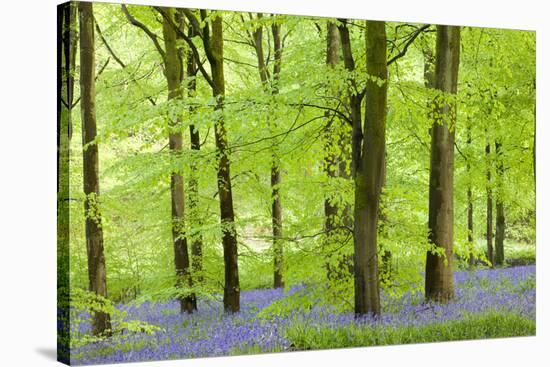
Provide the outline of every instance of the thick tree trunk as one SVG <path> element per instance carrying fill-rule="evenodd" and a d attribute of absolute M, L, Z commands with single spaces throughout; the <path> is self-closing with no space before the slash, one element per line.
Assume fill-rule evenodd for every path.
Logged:
<path fill-rule="evenodd" d="M 373 21 L 366 21 L 366 65 L 368 74 L 383 81 L 382 85 L 369 79 L 366 86 L 366 101 L 364 130 L 365 132 L 360 162 L 355 173 L 354 244 L 355 300 L 355 315 L 374 314 L 380 314 L 379 276 L 378 271 L 377 244 L 379 204 L 384 170 L 385 152 L 385 132 L 387 109 L 387 71 L 385 22 Z"/>
<path fill-rule="evenodd" d="M 198 169 L 195 156 L 193 158 L 190 165 L 189 186 L 188 190 L 189 200 L 189 222 L 190 228 L 200 227 L 202 223 L 200 219 L 200 215 L 198 210 L 199 198 L 199 190 L 197 173 Z M 202 248 L 203 246 L 201 232 L 188 235 L 191 242 L 191 254 L 193 281 L 199 284 L 203 282 Z M 198 73 L 195 57 L 191 51 L 186 54 L 187 60 L 187 74 L 191 79 L 188 84 L 188 92 L 190 97 L 196 96 L 196 80 L 194 79 Z M 201 148 L 200 135 L 198 128 L 191 123 L 189 127 L 191 149 L 197 156 Z M 193 37 L 193 28 L 189 26 L 189 36 Z M 189 113 L 193 114 L 194 110 L 192 106 Z"/>
<path fill-rule="evenodd" d="M 212 37 L 202 35 L 205 42 L 205 48 L 211 67 L 213 86 L 213 94 L 217 102 L 215 109 L 219 111 L 219 116 L 215 124 L 215 137 L 218 159 L 217 181 L 220 204 L 223 249 L 224 249 L 225 280 L 223 301 L 225 312 L 232 313 L 240 311 L 240 292 L 238 268 L 237 235 L 234 220 L 233 198 L 230 171 L 230 163 L 228 153 L 227 134 L 224 123 L 223 110 L 225 91 L 225 84 L 223 62 L 223 38 L 222 17 L 218 14 L 211 22 Z M 200 11 L 204 20 L 206 16 L 206 11 Z M 203 30 L 207 30 L 206 26 Z"/>
<path fill-rule="evenodd" d="M 453 261 L 453 218 L 454 214 L 453 201 L 454 169 L 454 142 L 456 126 L 456 104 L 452 101 L 441 102 L 436 99 L 433 118 L 430 171 L 429 202 L 429 240 L 432 245 L 443 251 L 443 255 L 428 250 L 426 265 L 425 294 L 426 299 L 444 302 L 454 297 L 454 286 L 452 265 Z M 435 75 L 436 89 L 445 94 L 456 94 L 457 90 L 460 44 L 460 28 L 453 26 L 437 26 L 436 57 Z"/>
<path fill-rule="evenodd" d="M 505 227 L 505 218 L 503 194 L 504 174 L 504 167 L 502 157 L 502 147 L 499 141 L 495 142 L 496 166 L 496 172 L 497 176 L 496 180 L 497 184 L 496 211 L 496 222 L 495 245 L 495 252 L 494 261 L 496 266 L 501 266 L 504 262 L 504 249 Z"/>
<path fill-rule="evenodd" d="M 78 3 L 80 26 L 80 73 L 81 109 L 83 156 L 83 186 L 86 197 L 84 203 L 86 220 L 85 224 L 88 264 L 89 290 L 100 297 L 107 298 L 106 272 L 100 209 L 99 204 L 99 194 L 100 196 L 98 169 L 99 160 L 98 155 L 98 146 L 94 141 L 96 137 L 95 81 L 95 41 L 93 11 L 92 3 L 86 2 Z M 109 334 L 111 329 L 110 314 L 103 312 L 95 312 L 92 317 L 92 334 L 97 335 Z"/>
<path fill-rule="evenodd" d="M 487 258 L 492 268 L 494 265 L 493 237 L 493 200 L 492 187 L 491 166 L 491 162 L 490 155 L 491 151 L 490 144 L 487 144 L 485 148 L 487 167 L 486 178 L 487 176 L 486 191 L 487 195 L 486 216 L 486 234 L 487 254 Z"/>
<path fill-rule="evenodd" d="M 70 356 L 69 342 L 70 338 L 70 310 L 69 306 L 70 294 L 70 205 L 70 150 L 74 80 L 77 40 L 78 35 L 75 30 L 76 20 L 76 4 L 68 2 L 57 7 L 57 41 L 57 89 L 57 182 L 57 296 L 59 325 L 58 330 L 58 360 L 64 363 L 68 363 Z"/>
<path fill-rule="evenodd" d="M 192 287 L 192 282 L 186 232 L 185 217 L 184 180 L 180 172 L 172 172 L 170 189 L 171 197 L 172 230 L 175 270 L 178 278 L 177 287 Z M 181 82 L 183 78 L 183 64 L 178 52 L 176 32 L 170 22 L 174 17 L 174 8 L 164 8 L 165 15 L 163 25 L 163 33 L 165 48 L 165 75 L 168 87 L 168 100 L 178 100 L 183 98 L 183 94 Z M 182 133 L 177 129 L 181 121 L 177 116 L 169 121 L 169 148 L 172 159 L 176 159 L 182 154 Z M 191 313 L 197 308 L 194 293 L 179 296 L 181 312 Z"/>

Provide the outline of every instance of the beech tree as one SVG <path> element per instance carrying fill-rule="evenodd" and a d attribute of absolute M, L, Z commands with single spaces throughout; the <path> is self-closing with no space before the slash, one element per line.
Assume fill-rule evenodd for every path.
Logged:
<path fill-rule="evenodd" d="M 453 97 L 457 92 L 457 88 L 460 53 L 460 27 L 437 25 L 437 32 L 435 67 L 435 88 L 441 93 L 434 102 L 433 116 L 434 120 L 431 133 L 431 150 L 429 200 L 429 241 L 435 248 L 427 252 L 425 283 L 425 297 L 430 300 L 447 301 L 454 297 L 453 265 L 453 245 L 454 207 L 453 203 L 454 183 L 454 145 L 456 126 L 456 105 Z"/>
<path fill-rule="evenodd" d="M 503 191 L 504 181 L 504 168 L 502 154 L 502 146 L 500 142 L 496 140 L 495 144 L 496 164 L 496 185 L 497 189 L 496 206 L 496 218 L 495 241 L 495 252 L 494 261 L 496 266 L 499 266 L 503 265 L 505 257 L 504 250 L 505 228 L 504 195 Z"/>
<path fill-rule="evenodd" d="M 335 107 L 337 112 L 328 110 L 325 111 L 326 124 L 324 138 L 324 169 L 330 182 L 339 178 L 349 180 L 350 176 L 349 169 L 350 139 L 349 134 L 350 130 L 348 122 L 339 115 L 342 111 L 342 105 L 339 101 Z M 334 242 L 341 248 L 350 236 L 350 232 L 352 217 L 350 204 L 341 203 L 342 193 L 331 193 L 324 198 L 324 220 L 325 242 L 329 245 Z M 325 64 L 333 71 L 342 63 L 342 53 L 338 28 L 336 23 L 328 21 L 326 31 L 326 53 Z M 326 263 L 328 280 L 337 280 L 348 274 L 353 273 L 351 268 L 352 260 L 348 255 L 339 253 L 339 251 L 329 248 L 329 258 Z M 330 258 L 335 251 L 337 259 L 335 264 L 331 263 Z M 327 104 L 329 108 L 334 105 L 334 101 L 329 100 Z M 344 96 L 336 96 L 339 100 Z M 326 88 L 330 90 L 330 85 Z"/>
<path fill-rule="evenodd" d="M 85 197 L 84 201 L 86 236 L 86 244 L 88 263 L 89 290 L 102 298 L 107 298 L 107 280 L 103 240 L 102 220 L 100 211 L 99 163 L 98 147 L 95 141 L 97 133 L 95 95 L 95 79 L 96 75 L 95 68 L 95 32 L 92 3 L 86 2 L 78 2 L 80 33 L 80 81 L 83 158 L 83 185 Z M 92 331 L 94 335 L 109 334 L 111 327 L 110 315 L 103 311 L 97 311 L 93 313 L 92 324 Z"/>
<path fill-rule="evenodd" d="M 281 173 L 280 160 L 275 149 L 272 149 L 272 159 L 270 173 L 272 229 L 273 238 L 272 245 L 274 270 L 273 283 L 273 288 L 280 288 L 284 286 L 283 275 L 283 263 L 284 265 L 283 245 L 282 204 L 279 192 L 279 188 L 281 184 Z M 263 25 L 256 26 L 251 35 L 251 44 L 254 48 L 256 55 L 260 80 L 266 92 L 274 96 L 278 94 L 279 90 L 279 80 L 282 64 L 282 53 L 281 26 L 274 21 L 271 25 L 271 38 L 267 41 L 274 43 L 268 45 L 270 49 L 273 46 L 274 56 L 272 73 L 269 73 L 263 46 L 264 41 L 263 32 Z M 261 21 L 264 14 L 258 13 L 256 17 L 256 21 Z M 272 128 L 273 122 L 267 121 L 268 128 Z"/>
<path fill-rule="evenodd" d="M 193 287 L 192 278 L 190 272 L 190 265 L 187 241 L 185 218 L 184 180 L 182 174 L 177 172 L 172 172 L 170 189 L 171 193 L 172 218 L 173 222 L 172 227 L 176 273 L 180 282 L 186 286 Z M 173 27 L 172 19 L 174 19 L 175 11 L 173 8 L 165 8 L 160 10 L 164 16 L 163 23 L 163 35 L 165 47 L 164 63 L 165 65 L 165 74 L 169 91 L 167 99 L 177 101 L 183 98 L 182 80 L 184 79 L 183 61 L 179 53 L 178 47 L 176 43 L 177 39 L 176 32 Z M 170 151 L 176 158 L 181 154 L 183 145 L 182 133 L 178 129 L 178 125 L 182 122 L 176 113 L 176 118 L 169 122 L 171 130 L 169 134 L 169 145 Z M 197 308 L 196 301 L 194 294 L 186 295 L 180 297 L 181 310 L 191 313 Z"/>
<path fill-rule="evenodd" d="M 486 173 L 487 180 L 486 185 L 486 237 L 487 255 L 487 259 L 491 267 L 494 266 L 494 258 L 493 235 L 493 195 L 491 165 L 492 165 L 491 152 L 491 146 L 488 142 L 485 148 L 486 162 L 487 162 Z"/>
<path fill-rule="evenodd" d="M 176 23 L 175 16 L 176 12 L 174 8 L 156 8 L 163 18 L 162 29 L 164 44 L 164 49 L 160 44 L 159 37 L 150 30 L 147 26 L 132 15 L 125 5 L 120 5 L 125 16 L 130 23 L 143 31 L 151 40 L 159 54 L 163 63 L 168 92 L 168 101 L 177 102 L 183 100 L 184 92 L 182 82 L 184 78 L 184 64 L 177 41 Z M 180 172 L 171 172 L 170 179 L 171 212 L 172 222 L 172 237 L 174 252 L 174 262 L 177 279 L 176 286 L 191 288 L 193 284 L 187 239 L 187 228 L 185 214 L 185 203 L 184 178 Z M 179 127 L 182 123 L 180 114 L 176 113 L 174 117 L 167 116 L 169 128 L 169 148 L 172 159 L 177 159 L 181 156 L 183 149 L 183 140 L 182 133 Z M 193 292 L 183 291 L 179 298 L 181 312 L 191 313 L 197 309 L 196 297 Z"/>
<path fill-rule="evenodd" d="M 225 127 L 223 111 L 224 107 L 225 89 L 223 43 L 223 22 L 221 14 L 211 13 L 211 19 L 207 10 L 200 10 L 200 20 L 192 10 L 182 9 L 193 30 L 193 34 L 199 35 L 202 40 L 203 45 L 211 70 L 211 77 L 202 68 L 201 72 L 211 87 L 213 96 L 216 100 L 215 110 L 218 111 L 218 117 L 215 123 L 215 139 L 217 151 L 218 166 L 217 173 L 217 182 L 220 207 L 220 216 L 222 231 L 222 239 L 224 256 L 225 280 L 223 302 L 225 311 L 231 313 L 238 312 L 240 308 L 240 292 L 238 266 L 237 237 L 233 204 L 233 199 L 230 169 L 230 159 L 228 149 L 227 132 Z M 191 38 L 179 31 L 181 36 L 193 50 L 194 54 L 198 54 L 197 49 Z"/>
<path fill-rule="evenodd" d="M 380 303 L 377 247 L 379 204 L 384 172 L 385 138 L 385 129 L 387 110 L 387 67 L 385 22 L 366 21 L 366 65 L 368 76 L 365 92 L 359 92 L 356 80 L 350 80 L 349 98 L 350 118 L 352 125 L 352 170 L 355 187 L 354 228 L 354 283 L 355 315 L 380 314 Z M 349 30 L 344 19 L 338 26 L 340 35 L 345 68 L 352 73 L 356 69 L 351 46 Z M 365 117 L 364 126 L 361 115 L 361 101 L 366 96 Z"/>

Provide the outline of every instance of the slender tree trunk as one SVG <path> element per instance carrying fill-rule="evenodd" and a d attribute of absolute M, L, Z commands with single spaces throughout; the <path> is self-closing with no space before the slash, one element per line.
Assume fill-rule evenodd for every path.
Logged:
<path fill-rule="evenodd" d="M 324 168 L 327 176 L 330 180 L 334 179 L 341 174 L 339 164 L 342 160 L 342 152 L 336 151 L 333 147 L 334 141 L 338 133 L 335 124 L 337 117 L 332 115 L 328 110 L 325 114 L 327 122 L 325 130 L 324 141 L 325 147 Z M 324 208 L 325 220 L 324 224 L 325 236 L 325 244 L 327 245 L 338 238 L 336 230 L 338 217 L 338 205 L 332 203 L 332 193 L 324 199 Z M 340 41 L 338 29 L 335 23 L 327 22 L 326 63 L 329 67 L 333 68 L 339 63 L 340 45 Z M 338 277 L 340 269 L 336 269 L 327 262 L 326 265 L 328 280 L 333 279 Z"/>
<path fill-rule="evenodd" d="M 172 172 L 170 189 L 172 214 L 172 230 L 175 270 L 178 278 L 177 287 L 192 287 L 192 282 L 186 232 L 185 212 L 184 180 L 180 172 Z M 174 19 L 174 8 L 164 8 L 165 16 L 163 23 L 163 33 L 165 48 L 165 75 L 168 87 L 168 100 L 182 100 L 183 92 L 181 82 L 183 78 L 183 64 L 178 52 L 176 32 L 168 20 Z M 169 148 L 172 159 L 176 159 L 182 154 L 182 134 L 178 127 L 181 123 L 181 118 L 177 116 L 169 121 Z M 196 298 L 193 293 L 179 296 L 181 312 L 192 313 L 196 306 Z"/>
<path fill-rule="evenodd" d="M 279 192 L 279 188 L 281 183 L 281 177 L 280 160 L 276 152 L 272 151 L 272 158 L 271 168 L 272 212 L 273 245 L 274 262 L 274 288 L 279 288 L 284 287 L 283 272 L 283 262 L 282 221 L 282 208 L 281 197 Z M 272 33 L 274 49 L 274 57 L 272 94 L 278 94 L 279 88 L 279 76 L 281 71 L 282 51 L 281 35 L 280 34 L 281 28 L 280 24 L 272 23 Z"/>
<path fill-rule="evenodd" d="M 350 112 L 350 119 L 352 122 L 352 163 L 351 170 L 352 176 L 355 176 L 361 160 L 361 149 L 363 141 L 361 106 L 363 95 L 357 94 L 357 84 L 353 78 L 349 80 L 350 84 L 350 88 L 348 90 L 348 104 Z M 344 65 L 347 71 L 351 72 L 355 71 L 355 64 L 353 56 L 349 31 L 347 24 L 347 20 L 341 19 L 338 24 L 338 28 L 340 36 Z"/>
<path fill-rule="evenodd" d="M 443 250 L 444 256 L 431 251 L 427 252 L 425 290 L 425 299 L 444 302 L 454 297 L 454 286 L 452 265 L 453 261 L 453 218 L 454 214 L 453 201 L 454 171 L 454 142 L 456 126 L 456 106 L 454 102 L 442 102 L 435 100 L 434 121 L 432 128 L 429 198 L 429 240 L 432 245 Z M 460 44 L 460 28 L 453 26 L 438 26 L 437 31 L 435 77 L 436 83 L 435 88 L 445 94 L 456 94 L 457 90 Z"/>
<path fill-rule="evenodd" d="M 473 216 L 474 212 L 473 201 L 473 196 L 471 180 L 468 182 L 467 193 L 467 203 L 468 207 L 467 212 L 467 226 L 468 234 L 467 238 L 468 240 L 469 252 L 468 263 L 470 268 L 473 268 L 475 264 L 474 247 L 474 227 Z M 467 157 L 467 172 L 469 177 L 471 176 L 471 172 L 470 157 Z M 469 126 L 468 129 L 468 135 L 467 142 L 468 146 L 471 146 L 471 131 Z"/>
<path fill-rule="evenodd" d="M 211 67 L 213 86 L 213 95 L 217 101 L 215 109 L 219 111 L 219 116 L 215 124 L 215 136 L 218 158 L 217 182 L 220 201 L 220 207 L 222 231 L 222 239 L 224 252 L 225 280 L 223 303 L 225 312 L 232 313 L 240 311 L 240 292 L 238 268 L 237 235 L 234 220 L 233 198 L 230 171 L 230 163 L 228 153 L 227 134 L 224 121 L 223 110 L 225 91 L 225 84 L 223 62 L 223 39 L 222 16 L 218 14 L 211 22 L 212 37 L 205 37 L 206 42 L 205 47 Z M 201 11 L 205 20 L 206 11 Z"/>
<path fill-rule="evenodd" d="M 360 162 L 355 173 L 354 245 L 355 297 L 355 315 L 374 314 L 380 314 L 379 276 L 378 271 L 377 244 L 379 204 L 384 170 L 385 152 L 385 130 L 387 110 L 387 71 L 385 22 L 373 21 L 366 21 L 366 59 L 367 71 L 370 75 L 382 80 L 384 84 L 380 85 L 375 81 L 368 79 L 366 89 L 366 97 L 365 120 L 363 131 L 367 132 L 364 138 Z"/>
<path fill-rule="evenodd" d="M 496 209 L 496 224 L 495 247 L 495 253 L 494 260 L 496 266 L 502 266 L 504 262 L 504 249 L 505 227 L 505 218 L 503 194 L 504 174 L 504 168 L 502 156 L 502 145 L 499 141 L 495 142 L 496 166 L 496 178 L 497 186 Z"/>
<path fill-rule="evenodd" d="M 383 248 L 382 253 L 380 275 L 380 279 L 381 283 L 387 285 L 391 284 L 393 276 L 392 258 L 393 256 L 391 251 L 387 248 Z M 379 222 L 378 224 L 379 228 L 378 233 L 385 233 L 385 228 L 387 224 L 387 216 L 385 210 L 382 209 L 383 205 L 380 205 L 379 210 Z M 387 159 L 384 160 L 381 191 L 383 191 L 386 185 L 387 163 Z M 383 198 L 381 196 L 381 201 Z"/>
<path fill-rule="evenodd" d="M 487 167 L 486 177 L 487 179 L 486 189 L 487 195 L 486 223 L 486 232 L 487 254 L 487 258 L 492 268 L 494 265 L 493 236 L 493 201 L 492 188 L 491 165 L 491 161 L 490 157 L 491 149 L 490 144 L 487 144 L 485 148 Z"/>
<path fill-rule="evenodd" d="M 106 272 L 100 209 L 99 204 L 99 194 L 100 196 L 98 169 L 99 161 L 97 145 L 94 141 L 96 136 L 95 81 L 95 41 L 93 11 L 92 3 L 86 2 L 78 2 L 80 26 L 80 73 L 81 109 L 83 156 L 83 186 L 86 197 L 84 203 L 86 220 L 85 224 L 88 264 L 89 290 L 100 297 L 107 298 Z M 109 334 L 111 329 L 110 314 L 99 311 L 92 315 L 92 334 L 97 335 Z"/>
<path fill-rule="evenodd" d="M 198 169 L 195 156 L 193 158 L 190 165 L 189 186 L 188 190 L 189 200 L 189 219 L 190 229 L 202 226 L 198 209 L 199 199 L 199 190 L 197 173 Z M 203 246 L 201 232 L 190 234 L 191 246 L 192 272 L 194 281 L 199 284 L 203 282 L 202 248 Z M 187 60 L 187 74 L 191 79 L 188 83 L 188 92 L 190 97 L 196 96 L 196 80 L 194 79 L 198 73 L 195 57 L 191 51 L 186 54 Z M 200 134 L 198 129 L 195 125 L 190 124 L 189 128 L 191 148 L 195 155 L 198 155 L 201 146 L 200 139 Z M 193 37 L 193 28 L 189 26 L 189 36 Z M 193 107 L 190 107 L 190 114 L 194 113 Z"/>
<path fill-rule="evenodd" d="M 337 135 L 337 129 L 334 122 L 337 119 L 327 111 L 326 115 L 327 121 L 325 139 L 325 153 L 324 166 L 327 176 L 331 179 L 338 177 L 341 170 L 338 163 L 342 160 L 341 154 L 332 147 L 333 142 Z M 339 62 L 340 41 L 337 27 L 335 23 L 327 22 L 327 39 L 326 62 L 327 65 L 334 68 Z M 336 226 L 336 221 L 338 213 L 338 206 L 331 203 L 330 197 L 326 197 L 324 202 L 325 222 L 325 230 L 329 238 Z"/>
<path fill-rule="evenodd" d="M 274 269 L 273 271 L 274 278 L 273 287 L 278 288 L 284 287 L 283 274 L 283 263 L 284 259 L 283 255 L 282 228 L 282 204 L 279 189 L 281 182 L 281 178 L 280 159 L 273 149 L 270 173 L 271 182 L 272 224 L 273 243 L 272 244 Z M 274 23 L 271 28 L 272 32 L 274 51 L 274 58 L 273 75 L 270 88 L 269 84 L 270 80 L 264 57 L 263 46 L 263 27 L 257 27 L 252 34 L 252 39 L 256 53 L 260 79 L 266 91 L 274 95 L 278 94 L 278 89 L 279 75 L 281 70 L 282 50 L 280 31 L 280 25 Z M 261 19 L 263 16 L 259 13 L 256 18 Z"/>
<path fill-rule="evenodd" d="M 70 150 L 74 80 L 77 40 L 78 35 L 75 30 L 76 20 L 76 4 L 68 2 L 57 7 L 57 38 L 58 42 L 57 49 L 57 104 L 57 211 L 57 283 L 58 325 L 58 360 L 64 363 L 68 363 L 70 359 L 70 309 L 69 305 L 70 295 L 70 211 L 69 201 L 70 191 Z"/>
<path fill-rule="evenodd" d="M 473 195 L 471 186 L 469 186 L 467 190 L 467 203 L 468 201 L 467 224 L 468 235 L 467 237 L 469 249 L 468 263 L 471 268 L 475 265 L 474 246 L 474 242 L 473 233 L 474 229 L 473 216 L 474 211 L 473 204 Z"/>

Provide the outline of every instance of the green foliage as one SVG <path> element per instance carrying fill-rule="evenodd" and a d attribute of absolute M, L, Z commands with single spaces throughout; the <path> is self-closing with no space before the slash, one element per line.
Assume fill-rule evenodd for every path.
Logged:
<path fill-rule="evenodd" d="M 162 329 L 156 326 L 142 321 L 126 319 L 127 313 L 116 308 L 111 301 L 107 299 L 90 292 L 76 288 L 71 291 L 70 306 L 70 323 L 71 331 L 70 344 L 71 348 L 77 348 L 84 345 L 100 341 L 105 339 L 106 335 L 94 336 L 82 331 L 82 326 L 91 324 L 91 318 L 94 313 L 106 313 L 110 315 L 113 329 L 108 331 L 118 339 L 130 339 L 132 334 L 140 333 L 151 334 L 162 331 Z"/>
<path fill-rule="evenodd" d="M 306 324 L 298 321 L 292 324 L 286 331 L 285 336 L 297 350 L 325 349 L 347 347 L 356 347 L 403 344 L 448 341 L 525 336 L 535 335 L 536 328 L 534 320 L 514 314 L 502 314 L 498 313 L 463 317 L 463 319 L 431 324 L 418 327 L 414 326 L 399 327 L 385 326 L 353 326 L 333 328 L 325 327 L 320 328 L 310 327 Z"/>
<path fill-rule="evenodd" d="M 224 45 L 226 89 L 224 111 L 215 111 L 211 89 L 200 73 L 192 79 L 185 73 L 182 87 L 186 90 L 191 80 L 197 83 L 197 92 L 184 91 L 184 98 L 169 101 L 160 54 L 142 30 L 129 24 L 118 6 L 95 3 L 94 16 L 108 44 L 125 65 L 121 67 L 98 37 L 96 61 L 99 66 L 110 60 L 96 81 L 101 196 L 88 198 L 92 206 L 87 214 L 83 208 L 81 122 L 76 106 L 72 113 L 73 135 L 70 158 L 70 284 L 75 290 L 88 288 L 84 224 L 86 216 L 93 218 L 101 211 L 110 302 L 166 300 L 193 292 L 203 299 L 219 298 L 223 290 L 223 259 L 216 171 L 218 162 L 215 146 L 214 123 L 223 114 L 228 135 L 236 229 L 239 245 L 239 270 L 241 290 L 272 287 L 273 271 L 270 170 L 275 156 L 280 163 L 282 180 L 278 187 L 283 209 L 284 278 L 287 289 L 294 285 L 323 285 L 319 294 L 294 294 L 285 304 L 276 303 L 260 317 L 291 313 L 293 307 L 306 308 L 321 304 L 350 311 L 353 297 L 353 277 L 348 268 L 353 250 L 349 219 L 353 212 L 354 186 L 351 177 L 351 128 L 348 120 L 332 110 L 346 114 L 347 93 L 352 78 L 359 94 L 370 79 L 382 83 L 366 71 L 363 22 L 353 20 L 348 23 L 356 69 L 348 72 L 341 62 L 334 67 L 326 66 L 326 24 L 337 20 L 281 15 L 248 18 L 237 13 L 224 12 Z M 429 113 L 435 104 L 457 103 L 454 204 L 455 210 L 454 236 L 458 267 L 464 267 L 471 251 L 467 227 L 468 187 L 473 192 L 475 257 L 482 264 L 487 264 L 485 253 L 486 188 L 504 203 L 507 223 L 505 249 L 508 264 L 535 261 L 535 232 L 533 174 L 535 39 L 533 32 L 463 27 L 458 94 L 455 98 L 426 87 L 424 71 L 433 69 L 424 57 L 436 42 L 434 32 L 421 33 L 404 56 L 389 66 L 386 148 L 386 181 L 383 191 L 379 237 L 379 259 L 385 251 L 391 252 L 391 270 L 382 281 L 383 292 L 393 297 L 422 292 L 426 251 L 437 251 L 428 242 L 428 197 L 430 158 L 430 131 L 435 116 Z M 176 287 L 170 199 L 170 174 L 175 171 L 184 177 L 186 197 L 185 235 L 202 237 L 203 261 L 202 283 L 195 282 L 193 287 Z M 276 96 L 261 84 L 254 49 L 248 45 L 248 31 L 264 26 L 264 48 L 268 50 L 267 35 L 272 24 L 281 25 L 284 41 L 282 67 Z M 388 57 L 397 54 L 399 44 L 414 30 L 415 24 L 387 23 Z M 159 15 L 152 7 L 128 6 L 129 11 L 157 35 L 163 35 Z M 325 233 L 324 200 L 339 207 L 334 233 Z M 168 152 L 168 133 L 182 132 L 184 150 L 178 155 Z M 199 195 L 195 211 L 189 208 L 189 177 L 195 173 Z M 190 150 L 189 131 L 191 124 L 201 134 L 201 150 Z M 97 307 L 93 300 L 82 296 L 77 307 Z M 503 162 L 504 177 L 497 175 L 496 160 Z M 206 58 L 199 37 L 195 39 L 201 59 Z M 340 268 L 338 277 L 328 277 L 330 268 Z M 494 141 L 502 143 L 502 153 L 495 154 Z M 492 144 L 492 152 L 485 158 L 485 144 Z M 178 45 L 184 53 L 189 47 L 180 40 Z M 339 157 L 327 167 L 326 157 Z M 327 170 L 340 173 L 335 177 L 327 176 Z M 273 68 L 272 49 L 267 67 Z M 487 182 L 487 171 L 491 172 L 493 179 Z"/>

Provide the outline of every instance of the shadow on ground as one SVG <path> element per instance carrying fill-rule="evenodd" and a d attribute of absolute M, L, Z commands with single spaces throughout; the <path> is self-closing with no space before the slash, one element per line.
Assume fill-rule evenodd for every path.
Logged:
<path fill-rule="evenodd" d="M 55 348 L 40 347 L 42 348 L 37 348 L 35 351 L 40 355 L 50 360 L 57 360 L 57 352 Z"/>

